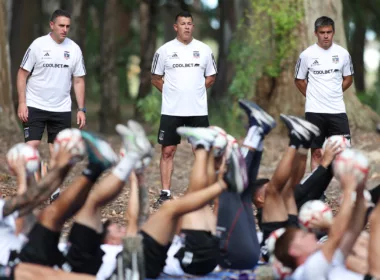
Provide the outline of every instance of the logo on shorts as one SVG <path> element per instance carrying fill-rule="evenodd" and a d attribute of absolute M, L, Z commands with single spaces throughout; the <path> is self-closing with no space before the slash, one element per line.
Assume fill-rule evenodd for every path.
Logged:
<path fill-rule="evenodd" d="M 197 59 L 198 57 L 199 59 L 200 55 L 199 51 L 193 51 L 193 57 Z"/>
<path fill-rule="evenodd" d="M 332 56 L 332 61 L 334 64 L 338 64 L 339 63 L 339 59 L 338 55 L 334 55 L 336 56 Z"/>
<path fill-rule="evenodd" d="M 70 57 L 70 52 L 68 51 L 64 51 L 64 57 L 67 61 Z"/>
<path fill-rule="evenodd" d="M 29 138 L 29 127 L 25 128 L 24 129 L 24 136 L 25 138 Z"/>
<path fill-rule="evenodd" d="M 165 131 L 161 130 L 160 129 L 159 136 L 159 140 L 162 141 L 163 141 L 164 137 L 164 135 Z"/>

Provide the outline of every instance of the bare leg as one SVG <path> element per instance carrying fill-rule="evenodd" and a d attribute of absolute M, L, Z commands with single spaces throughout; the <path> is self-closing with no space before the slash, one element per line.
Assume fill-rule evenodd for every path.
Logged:
<path fill-rule="evenodd" d="M 226 183 L 220 179 L 218 182 L 202 190 L 201 190 L 187 194 L 180 198 L 163 204 L 161 208 L 153 215 L 148 220 L 142 227 L 142 230 L 148 234 L 159 243 L 164 246 L 171 242 L 175 232 L 178 220 L 182 215 L 199 209 L 204 206 L 213 199 L 222 193 L 227 187 Z"/>
<path fill-rule="evenodd" d="M 292 169 L 291 167 L 295 158 L 297 150 L 291 147 L 288 147 L 279 164 L 271 180 L 268 184 L 266 191 L 264 204 L 263 209 L 263 222 L 267 222 L 288 221 L 288 215 L 284 201 L 281 195 L 281 193 L 287 182 L 289 180 Z M 273 211 L 275 206 L 276 211 Z"/>
<path fill-rule="evenodd" d="M 173 173 L 173 161 L 177 146 L 162 146 L 161 155 L 160 165 L 161 177 L 162 189 L 165 190 L 170 190 L 172 173 Z"/>
<path fill-rule="evenodd" d="M 369 274 L 373 276 L 373 277 L 380 278 L 380 265 L 379 261 L 380 255 L 380 241 L 379 237 L 380 233 L 380 203 L 377 203 L 377 204 L 371 215 L 370 220 L 371 229 L 370 227 L 369 251 L 368 258 L 369 270 Z"/>
<path fill-rule="evenodd" d="M 288 214 L 293 215 L 298 215 L 298 212 L 296 203 L 294 195 L 294 187 L 300 182 L 303 177 L 305 172 L 306 166 L 307 155 L 297 153 L 294 160 L 292 167 L 291 176 L 282 192 L 282 195 Z"/>
<path fill-rule="evenodd" d="M 198 149 L 194 151 L 195 155 L 195 158 L 193 166 L 190 177 L 189 187 L 188 188 L 187 193 L 193 192 L 204 188 L 206 187 L 208 183 L 207 168 L 208 162 L 209 152 L 204 149 Z M 215 174 L 215 170 L 214 168 L 214 172 Z"/>

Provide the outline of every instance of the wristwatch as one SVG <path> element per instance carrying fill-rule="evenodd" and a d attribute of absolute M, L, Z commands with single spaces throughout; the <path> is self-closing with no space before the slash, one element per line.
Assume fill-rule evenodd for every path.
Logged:
<path fill-rule="evenodd" d="M 84 107 L 82 108 L 78 108 L 77 111 L 81 111 L 85 113 L 86 113 L 86 108 Z"/>

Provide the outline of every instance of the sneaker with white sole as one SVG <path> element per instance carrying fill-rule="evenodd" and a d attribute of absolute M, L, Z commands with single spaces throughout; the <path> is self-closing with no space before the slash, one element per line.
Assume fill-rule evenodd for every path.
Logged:
<path fill-rule="evenodd" d="M 276 123 L 273 117 L 271 116 L 255 103 L 251 101 L 240 99 L 239 101 L 239 105 L 246 113 L 249 119 L 249 125 L 250 127 L 254 126 L 258 126 L 262 127 L 263 131 L 263 134 L 266 135 L 276 126 Z"/>
<path fill-rule="evenodd" d="M 246 165 L 244 158 L 241 153 L 239 148 L 232 147 L 229 158 L 226 162 L 226 166 L 227 170 L 224 175 L 224 179 L 227 185 L 228 190 L 232 192 L 241 193 L 247 188 L 248 184 L 248 175 Z"/>
<path fill-rule="evenodd" d="M 218 133 L 213 143 L 213 149 L 214 157 L 219 158 L 225 154 L 226 148 L 228 143 L 226 131 L 221 128 L 217 126 L 209 126 L 209 129 L 215 130 Z"/>
<path fill-rule="evenodd" d="M 289 135 L 291 144 L 297 148 L 302 148 L 309 149 L 311 145 L 314 138 L 320 135 L 320 131 L 318 127 L 311 123 L 298 117 L 287 115 L 281 114 L 280 117 L 287 127 L 289 131 Z"/>
<path fill-rule="evenodd" d="M 85 143 L 89 161 L 96 164 L 100 166 L 105 170 L 113 166 L 118 160 L 117 156 L 109 144 L 98 136 L 92 133 L 84 131 L 80 132 Z"/>
<path fill-rule="evenodd" d="M 205 150 L 209 151 L 213 144 L 218 132 L 214 130 L 209 128 L 197 127 L 178 127 L 177 129 L 177 133 L 183 137 L 187 137 L 189 141 L 192 145 L 195 148 L 200 145 L 204 147 Z"/>

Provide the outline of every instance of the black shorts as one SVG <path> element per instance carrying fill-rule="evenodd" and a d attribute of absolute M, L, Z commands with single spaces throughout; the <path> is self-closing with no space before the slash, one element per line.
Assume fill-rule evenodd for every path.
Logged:
<path fill-rule="evenodd" d="M 177 128 L 182 126 L 193 127 L 208 127 L 209 123 L 208 116 L 191 116 L 187 117 L 177 116 L 161 115 L 159 132 L 158 133 L 158 143 L 163 146 L 167 146 L 176 145 L 180 143 L 181 139 L 180 135 L 176 131 Z"/>
<path fill-rule="evenodd" d="M 208 231 L 198 230 L 181 230 L 179 236 L 184 239 L 184 247 L 180 248 L 174 257 L 178 259 L 182 269 L 185 273 L 195 275 L 204 275 L 209 273 L 213 271 L 217 265 L 220 254 L 220 239 Z"/>
<path fill-rule="evenodd" d="M 146 278 L 157 278 L 163 270 L 166 263 L 167 254 L 168 248 L 169 250 L 170 245 L 164 246 L 160 244 L 148 234 L 143 231 L 139 231 L 143 238 L 144 256 L 145 266 Z"/>
<path fill-rule="evenodd" d="M 23 123 L 24 130 L 24 134 L 25 142 L 36 140 L 41 140 L 45 127 L 47 128 L 48 138 L 48 143 L 53 143 L 56 136 L 61 130 L 71 127 L 71 112 L 55 112 L 47 111 L 39 109 L 32 107 L 28 107 L 28 121 L 25 123 Z"/>
<path fill-rule="evenodd" d="M 305 119 L 319 128 L 321 133 L 319 136 L 314 138 L 311 148 L 322 148 L 325 139 L 333 135 L 342 135 L 349 140 L 351 140 L 349 124 L 348 119 L 346 113 L 332 114 L 307 112 L 305 115 Z"/>
<path fill-rule="evenodd" d="M 102 263 L 102 260 L 104 253 L 100 248 L 101 242 L 101 235 L 97 233 L 92 229 L 80 224 L 74 223 L 69 236 L 69 247 L 66 255 L 64 256 L 58 249 L 58 244 L 60 236 L 60 232 L 53 232 L 42 225 L 37 223 L 33 228 L 28 237 L 29 239 L 28 243 L 23 247 L 18 257 L 20 261 L 48 266 L 52 267 L 57 266 L 61 267 L 63 270 L 96 275 Z"/>

